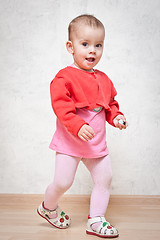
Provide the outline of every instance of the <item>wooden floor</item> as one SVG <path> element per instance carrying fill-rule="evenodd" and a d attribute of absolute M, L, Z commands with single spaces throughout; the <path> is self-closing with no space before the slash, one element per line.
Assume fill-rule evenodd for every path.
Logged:
<path fill-rule="evenodd" d="M 87 216 L 89 212 L 89 196 L 85 195 L 65 195 L 60 202 L 61 208 L 68 213 L 69 213 L 72 219 L 72 224 L 69 229 L 60 230 L 53 227 L 45 220 L 39 216 L 36 212 L 37 207 L 43 199 L 43 195 L 12 195 L 0 194 L 0 240 L 95 240 L 100 238 L 86 234 L 85 229 L 87 220 Z M 119 230 L 120 235 L 117 240 L 160 240 L 160 196 L 126 196 L 111 196 L 106 218 Z"/>

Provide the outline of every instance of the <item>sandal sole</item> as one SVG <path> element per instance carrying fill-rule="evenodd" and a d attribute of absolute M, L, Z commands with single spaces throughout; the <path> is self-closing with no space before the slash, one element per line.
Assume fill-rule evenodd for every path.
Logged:
<path fill-rule="evenodd" d="M 49 222 L 50 224 L 56 228 L 61 229 L 66 229 L 71 225 L 64 227 L 59 227 L 50 222 L 49 219 L 48 219 L 42 215 L 40 213 L 37 208 L 37 213 L 43 218 Z"/>
<path fill-rule="evenodd" d="M 101 235 L 95 232 L 93 232 L 86 230 L 86 233 L 90 235 L 94 235 L 102 238 L 115 238 L 119 236 L 119 234 L 117 235 L 112 235 L 114 236 L 110 235 Z"/>

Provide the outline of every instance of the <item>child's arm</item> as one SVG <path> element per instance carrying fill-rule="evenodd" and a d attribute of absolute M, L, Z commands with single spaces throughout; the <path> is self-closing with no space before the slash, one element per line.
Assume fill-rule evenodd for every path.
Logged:
<path fill-rule="evenodd" d="M 120 130 L 125 129 L 127 128 L 128 124 L 126 121 L 126 119 L 123 114 L 123 113 L 119 111 L 119 105 L 117 101 L 116 102 L 115 97 L 117 94 L 116 89 L 115 89 L 113 84 L 111 81 L 111 97 L 109 105 L 110 109 L 110 110 L 106 112 L 106 121 L 113 126 L 119 128 Z M 122 122 L 120 121 L 121 119 L 122 121 Z"/>
<path fill-rule="evenodd" d="M 106 113 L 106 121 L 113 126 L 119 128 L 120 130 L 125 129 L 128 127 L 128 124 L 125 117 L 122 112 L 119 111 L 119 106 L 118 102 L 114 99 L 113 98 L 110 104 L 110 107 L 111 111 L 107 112 Z M 121 120 L 124 122 L 119 121 Z"/>
<path fill-rule="evenodd" d="M 69 91 L 66 86 L 65 82 L 63 78 L 56 78 L 51 82 L 50 87 L 51 101 L 53 109 L 57 117 L 67 129 L 69 132 L 76 136 L 78 136 L 78 133 L 81 128 L 84 124 L 86 125 L 89 124 L 85 122 L 81 117 L 76 114 L 76 110 L 75 105 L 72 99 L 71 100 L 71 95 Z"/>
<path fill-rule="evenodd" d="M 115 125 L 113 121 L 116 116 L 121 115 L 123 116 L 123 113 L 119 111 L 119 105 L 117 101 L 113 98 L 111 98 L 109 105 L 110 109 L 107 111 L 106 112 L 106 121 L 111 125 L 115 127 Z"/>

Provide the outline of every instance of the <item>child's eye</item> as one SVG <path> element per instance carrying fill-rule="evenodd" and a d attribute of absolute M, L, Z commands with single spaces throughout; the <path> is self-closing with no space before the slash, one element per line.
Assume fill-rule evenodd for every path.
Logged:
<path fill-rule="evenodd" d="M 102 44 L 97 44 L 96 47 L 100 48 L 101 46 L 102 48 Z"/>
<path fill-rule="evenodd" d="M 89 46 L 88 45 L 88 44 L 89 43 L 85 42 L 81 44 L 85 47 Z"/>

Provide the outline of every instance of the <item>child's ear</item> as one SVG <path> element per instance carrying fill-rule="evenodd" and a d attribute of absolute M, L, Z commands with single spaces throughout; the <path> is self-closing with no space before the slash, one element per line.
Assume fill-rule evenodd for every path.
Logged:
<path fill-rule="evenodd" d="M 73 45 L 71 41 L 67 41 L 66 44 L 67 51 L 72 54 L 74 53 L 73 49 Z"/>

